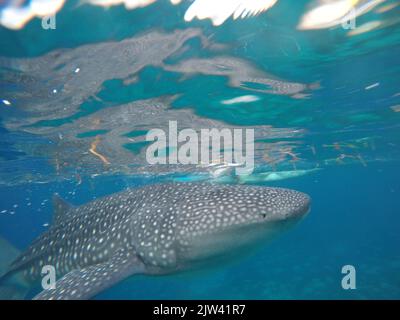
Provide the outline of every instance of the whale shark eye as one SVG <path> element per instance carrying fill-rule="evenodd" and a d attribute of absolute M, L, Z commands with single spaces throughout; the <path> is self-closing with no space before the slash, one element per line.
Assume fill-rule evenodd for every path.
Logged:
<path fill-rule="evenodd" d="M 264 213 L 262 215 L 263 220 L 264 219 L 265 219 L 267 215 Z"/>

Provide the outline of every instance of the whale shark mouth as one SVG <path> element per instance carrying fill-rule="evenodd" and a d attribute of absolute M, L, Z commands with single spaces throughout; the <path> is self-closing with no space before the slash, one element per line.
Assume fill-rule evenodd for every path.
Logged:
<path fill-rule="evenodd" d="M 224 259 L 236 258 L 253 252 L 263 247 L 278 236 L 294 226 L 299 222 L 310 212 L 308 211 L 301 215 L 297 215 L 290 219 L 283 219 L 271 221 L 259 221 L 246 224 L 231 226 L 221 230 L 215 230 L 207 232 L 192 238 L 184 248 L 180 254 L 182 260 L 191 263 L 206 264 L 213 260 L 224 262 Z"/>

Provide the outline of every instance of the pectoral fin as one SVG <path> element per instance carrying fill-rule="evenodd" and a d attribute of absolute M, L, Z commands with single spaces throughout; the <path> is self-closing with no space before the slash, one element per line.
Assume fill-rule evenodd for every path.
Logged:
<path fill-rule="evenodd" d="M 56 282 L 56 288 L 43 291 L 33 298 L 36 300 L 82 300 L 91 298 L 100 292 L 110 287 L 133 274 L 144 272 L 145 268 L 141 261 L 133 251 L 129 251 L 124 250 L 118 252 L 110 259 L 106 262 L 94 265 L 78 270 L 72 271 Z"/>

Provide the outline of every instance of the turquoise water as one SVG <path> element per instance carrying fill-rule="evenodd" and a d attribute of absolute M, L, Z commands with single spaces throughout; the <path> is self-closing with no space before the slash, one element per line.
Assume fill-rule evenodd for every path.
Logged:
<path fill-rule="evenodd" d="M 164 0 L 147 7 L 130 11 L 119 5 L 106 9 L 69 1 L 57 15 L 57 29 L 44 31 L 38 18 L 17 31 L 0 27 L 0 235 L 22 250 L 35 238 L 48 229 L 52 214 L 51 195 L 56 192 L 76 205 L 129 187 L 169 180 L 199 180 L 287 187 L 308 193 L 313 199 L 312 211 L 300 224 L 250 257 L 212 270 L 159 277 L 135 276 L 101 294 L 97 298 L 116 299 L 232 298 L 251 299 L 400 299 L 400 219 L 399 215 L 400 105 L 400 29 L 393 19 L 399 15 L 398 7 L 382 13 L 376 10 L 397 1 L 389 1 L 356 19 L 358 27 L 378 19 L 383 27 L 355 35 L 340 27 L 309 31 L 296 30 L 296 26 L 309 1 L 281 1 L 264 14 L 244 20 L 229 20 L 217 28 L 209 20 L 185 22 L 183 16 L 189 4 L 174 6 Z M 145 158 L 147 132 L 154 128 L 168 128 L 168 120 L 177 120 L 179 128 L 255 128 L 255 172 L 239 179 L 228 169 L 216 172 L 214 167 L 149 165 Z M 343 265 L 353 265 L 357 271 L 357 290 L 342 290 Z"/>

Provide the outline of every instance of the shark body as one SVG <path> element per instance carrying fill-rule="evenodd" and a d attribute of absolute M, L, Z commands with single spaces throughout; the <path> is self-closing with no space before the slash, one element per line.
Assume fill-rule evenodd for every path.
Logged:
<path fill-rule="evenodd" d="M 164 274 L 194 268 L 225 257 L 245 252 L 292 225 L 303 217 L 310 210 L 310 198 L 305 194 L 293 190 L 255 186 L 233 185 L 217 185 L 205 183 L 169 183 L 144 186 L 136 189 L 130 189 L 99 199 L 78 207 L 72 207 L 56 196 L 54 201 L 55 213 L 53 224 L 48 231 L 37 238 L 11 265 L 8 271 L 0 280 L 5 281 L 16 274 L 22 274 L 25 281 L 32 283 L 41 279 L 41 269 L 48 264 L 55 267 L 57 279 L 56 288 L 42 291 L 34 299 L 87 299 L 134 274 Z"/>

